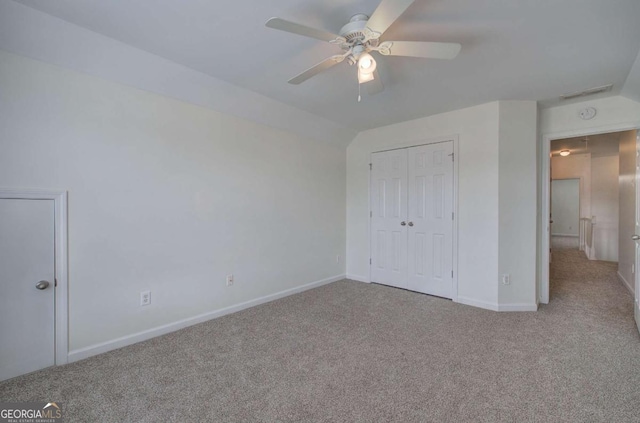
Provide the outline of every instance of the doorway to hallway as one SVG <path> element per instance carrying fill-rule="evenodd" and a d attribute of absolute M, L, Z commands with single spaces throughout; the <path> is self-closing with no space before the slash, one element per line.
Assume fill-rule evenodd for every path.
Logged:
<path fill-rule="evenodd" d="M 637 228 L 640 222 L 640 211 L 637 179 L 640 172 L 640 160 L 638 154 L 639 137 L 636 130 L 550 140 L 549 224 L 548 241 L 549 253 L 549 280 L 551 285 L 559 280 L 568 280 L 571 272 L 581 276 L 584 280 L 594 282 L 598 279 L 609 279 L 612 274 L 634 297 L 634 313 L 638 315 L 638 294 L 636 269 L 638 264 Z M 552 300 L 557 291 L 550 287 L 547 299 Z M 594 274 L 584 274 L 583 268 L 593 268 Z M 576 231 L 576 210 L 578 215 L 578 227 Z"/>

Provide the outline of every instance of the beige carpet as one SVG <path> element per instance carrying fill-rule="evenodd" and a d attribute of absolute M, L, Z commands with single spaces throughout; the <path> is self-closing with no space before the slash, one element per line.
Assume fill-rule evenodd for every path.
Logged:
<path fill-rule="evenodd" d="M 447 422 L 636 422 L 640 421 L 640 339 L 633 321 L 631 296 L 615 278 L 614 264 L 586 261 L 578 251 L 566 250 L 556 253 L 551 303 L 536 313 L 495 313 L 384 286 L 342 281 L 67 366 L 45 370 L 0 384 L 0 401 L 40 400 L 61 402 L 68 421 L 132 422 L 189 421 L 235 422 L 276 421 Z"/>

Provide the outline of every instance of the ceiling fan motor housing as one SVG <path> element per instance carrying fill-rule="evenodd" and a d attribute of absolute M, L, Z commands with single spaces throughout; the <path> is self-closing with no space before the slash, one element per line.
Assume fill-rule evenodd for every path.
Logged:
<path fill-rule="evenodd" d="M 348 44 L 353 45 L 359 41 L 365 40 L 365 35 L 363 31 L 365 28 L 369 19 L 369 16 L 362 14 L 355 14 L 346 25 L 344 25 L 340 31 L 339 35 L 345 38 Z"/>

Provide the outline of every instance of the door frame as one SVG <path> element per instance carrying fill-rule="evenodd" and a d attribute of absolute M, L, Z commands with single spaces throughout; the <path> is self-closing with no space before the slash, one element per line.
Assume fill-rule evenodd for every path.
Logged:
<path fill-rule="evenodd" d="M 538 234 L 540 241 L 538 255 L 539 255 L 538 282 L 538 299 L 540 303 L 549 304 L 549 292 L 550 262 L 549 258 L 550 244 L 551 239 L 549 218 L 550 214 L 550 182 L 551 174 L 550 169 L 551 159 L 550 155 L 551 151 L 551 141 L 560 139 L 587 136 L 632 130 L 640 130 L 640 121 L 636 121 L 589 128 L 571 130 L 559 132 L 542 134 L 540 150 L 540 157 L 541 167 L 540 178 L 541 196 L 539 209 L 540 213 L 539 221 Z"/>
<path fill-rule="evenodd" d="M 634 290 L 633 294 L 634 298 L 634 318 L 636 325 L 636 327 L 640 332 L 640 258 L 638 241 L 635 242 L 634 273 Z M 634 235 L 640 233 L 638 226 L 640 223 L 638 218 L 640 214 L 640 152 L 640 132 L 636 131 L 636 169 L 634 177 L 636 200 L 636 209 L 634 217 L 635 222 L 634 229 L 635 230 Z"/>
<path fill-rule="evenodd" d="M 55 345 L 54 349 L 55 365 L 60 365 L 68 363 L 68 243 L 67 220 L 67 191 L 40 190 L 26 189 L 0 189 L 0 199 L 54 200 L 54 253 L 55 279 L 54 284 L 56 283 L 54 295 L 55 300 L 54 305 L 54 332 Z"/>
<path fill-rule="evenodd" d="M 452 293 L 452 302 L 458 302 L 458 197 L 459 144 L 459 136 L 455 134 L 453 135 L 423 139 L 401 143 L 391 144 L 387 146 L 376 149 L 369 154 L 369 164 L 373 163 L 373 154 L 388 151 L 446 142 L 453 141 L 453 151 L 454 155 L 453 166 L 453 203 L 452 208 L 454 213 L 452 239 L 452 249 L 453 259 L 452 264 L 453 268 Z M 371 232 L 372 228 L 372 218 L 371 213 L 372 209 L 371 176 L 371 168 L 370 166 L 368 181 L 368 207 L 370 212 L 368 218 L 368 244 L 370 261 L 367 283 L 372 281 L 371 261 L 373 249 Z"/>

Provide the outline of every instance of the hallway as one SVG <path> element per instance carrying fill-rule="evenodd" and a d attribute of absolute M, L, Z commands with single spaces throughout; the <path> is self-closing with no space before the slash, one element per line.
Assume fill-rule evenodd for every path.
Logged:
<path fill-rule="evenodd" d="M 553 260 L 551 264 L 550 285 L 550 301 L 544 310 L 581 315 L 579 319 L 573 320 L 573 324 L 578 324 L 589 333 L 595 334 L 592 341 L 625 342 L 637 342 L 638 335 L 633 318 L 633 297 L 617 276 L 618 263 L 604 261 L 588 260 L 583 251 L 578 251 L 577 238 L 561 237 L 553 237 L 552 246 Z"/>

